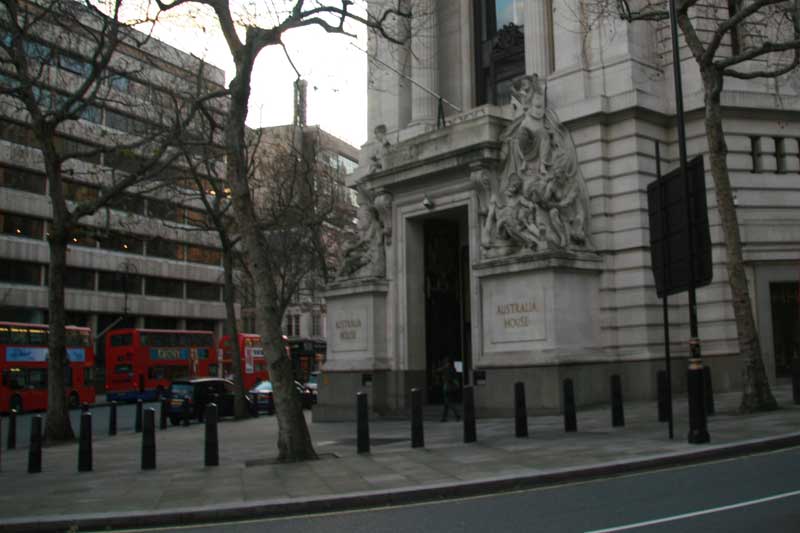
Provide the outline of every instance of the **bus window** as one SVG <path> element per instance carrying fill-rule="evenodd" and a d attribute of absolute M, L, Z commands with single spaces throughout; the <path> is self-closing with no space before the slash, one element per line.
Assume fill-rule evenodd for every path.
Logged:
<path fill-rule="evenodd" d="M 73 382 L 72 379 L 72 370 L 71 366 L 68 365 L 65 369 L 64 376 L 64 383 L 65 387 L 71 387 Z"/>
<path fill-rule="evenodd" d="M 11 337 L 10 330 L 6 327 L 0 327 L 0 344 L 10 344 Z"/>
<path fill-rule="evenodd" d="M 28 340 L 27 329 L 13 328 L 12 326 L 11 331 L 10 340 L 9 344 L 24 345 L 28 345 Z"/>
<path fill-rule="evenodd" d="M 26 377 L 25 372 L 18 368 L 13 368 L 9 370 L 11 371 L 5 373 L 4 378 L 4 383 L 7 384 L 10 389 L 18 390 L 24 388 L 26 384 Z"/>
<path fill-rule="evenodd" d="M 27 372 L 28 376 L 27 377 L 28 386 L 32 388 L 47 388 L 47 369 L 28 369 Z"/>
<path fill-rule="evenodd" d="M 76 347 L 85 347 L 89 346 L 89 336 L 87 332 L 78 330 L 72 330 L 68 329 L 66 332 L 66 342 L 67 346 Z"/>
<path fill-rule="evenodd" d="M 91 367 L 84 367 L 84 383 L 86 384 L 93 383 L 95 379 L 95 369 Z"/>
<path fill-rule="evenodd" d="M 132 343 L 132 334 L 119 334 L 112 336 L 110 342 L 111 346 L 130 346 Z"/>
<path fill-rule="evenodd" d="M 29 340 L 30 344 L 35 345 L 48 345 L 48 336 L 46 330 L 30 329 L 29 332 Z M 69 339 L 69 332 L 67 332 L 67 339 Z M 70 346 L 69 341 L 67 341 L 67 345 Z"/>

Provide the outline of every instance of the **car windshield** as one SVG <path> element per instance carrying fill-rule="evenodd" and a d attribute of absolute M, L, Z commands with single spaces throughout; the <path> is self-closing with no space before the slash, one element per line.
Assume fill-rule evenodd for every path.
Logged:
<path fill-rule="evenodd" d="M 272 385 L 270 381 L 263 381 L 253 388 L 253 391 L 262 392 L 271 392 L 272 390 Z"/>
<path fill-rule="evenodd" d="M 173 383 L 170 389 L 172 397 L 187 397 L 191 398 L 193 394 L 193 386 L 188 383 Z"/>
<path fill-rule="evenodd" d="M 310 374 L 309 376 L 308 383 L 311 384 L 317 384 L 318 376 L 318 374 Z"/>

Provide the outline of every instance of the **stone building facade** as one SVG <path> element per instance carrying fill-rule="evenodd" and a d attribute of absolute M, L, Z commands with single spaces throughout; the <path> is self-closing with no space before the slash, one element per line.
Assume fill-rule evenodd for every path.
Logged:
<path fill-rule="evenodd" d="M 609 401 L 609 375 L 621 374 L 626 399 L 654 399 L 657 371 L 665 367 L 662 311 L 650 265 L 647 187 L 656 177 L 656 141 L 660 146 L 662 172 L 677 167 L 678 153 L 669 27 L 667 23 L 606 21 L 587 27 L 578 0 L 428 0 L 412 4 L 427 15 L 410 21 L 410 44 L 397 46 L 374 38 L 370 42 L 369 128 L 377 136 L 363 148 L 360 170 L 352 181 L 366 202 L 360 207 L 361 241 L 383 264 L 346 275 L 328 289 L 328 350 L 316 419 L 352 418 L 355 392 L 368 390 L 372 409 L 379 414 L 405 413 L 411 387 L 424 388 L 428 403 L 439 401 L 441 368 L 456 361 L 464 384 L 474 384 L 477 409 L 482 415 L 512 412 L 514 382 L 524 381 L 530 411 L 559 410 L 562 379 L 573 379 L 578 405 Z M 786 376 L 789 359 L 798 352 L 798 279 L 800 275 L 800 104 L 797 78 L 777 85 L 772 80 L 728 81 L 722 97 L 731 179 L 734 188 L 755 315 L 770 380 Z M 716 391 L 738 388 L 742 371 L 725 265 L 724 247 L 711 176 L 705 173 L 713 256 L 713 282 L 697 291 L 699 327 L 704 362 L 711 368 Z M 695 63 L 688 53 L 682 63 L 689 157 L 706 154 L 703 90 Z M 686 293 L 669 298 L 674 389 L 684 389 L 689 330 Z"/>

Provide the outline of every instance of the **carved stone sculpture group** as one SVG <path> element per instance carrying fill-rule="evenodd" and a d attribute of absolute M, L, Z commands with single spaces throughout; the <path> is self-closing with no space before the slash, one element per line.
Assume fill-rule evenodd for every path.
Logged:
<path fill-rule="evenodd" d="M 484 162 L 473 164 L 471 178 L 478 192 L 481 228 L 481 257 L 486 259 L 551 250 L 574 251 L 592 250 L 588 194 L 578 163 L 576 150 L 568 130 L 562 125 L 554 112 L 546 107 L 545 92 L 536 74 L 523 76 L 513 81 L 511 92 L 514 118 L 500 137 L 502 145 L 500 163 L 496 167 Z M 386 170 L 385 157 L 391 146 L 386 137 L 386 128 L 382 125 L 375 129 L 376 148 L 369 160 L 369 173 L 356 184 L 359 205 L 357 235 L 343 247 L 342 262 L 337 277 L 341 279 L 384 277 L 386 272 L 385 250 L 391 236 L 391 194 L 369 189 L 366 182 L 370 174 Z"/>
<path fill-rule="evenodd" d="M 541 251 L 549 249 L 571 250 L 590 249 L 588 194 L 578 167 L 576 151 L 569 134 L 552 111 L 546 108 L 544 91 L 536 75 L 518 77 L 512 84 L 512 106 L 515 112 L 515 118 L 501 136 L 502 147 L 500 168 L 496 173 L 488 168 L 480 168 L 472 174 L 481 198 L 481 244 L 484 257 L 489 258 L 506 256 L 526 251 Z"/>

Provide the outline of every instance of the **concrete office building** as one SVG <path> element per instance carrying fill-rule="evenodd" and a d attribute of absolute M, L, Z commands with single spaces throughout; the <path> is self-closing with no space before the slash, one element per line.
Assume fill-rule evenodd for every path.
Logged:
<path fill-rule="evenodd" d="M 306 80 L 295 81 L 294 124 L 260 128 L 250 133 L 258 140 L 258 160 L 255 173 L 256 181 L 260 177 L 259 165 L 270 165 L 270 159 L 279 156 L 290 147 L 311 161 L 318 172 L 314 177 L 317 191 L 331 191 L 340 213 L 338 218 L 333 216 L 326 227 L 332 254 L 334 246 L 349 230 L 356 205 L 355 192 L 346 185 L 346 178 L 355 171 L 358 165 L 359 149 L 316 126 L 306 124 Z M 324 298 L 324 276 L 322 270 L 314 270 L 306 278 L 284 314 L 283 333 L 293 340 L 314 341 L 308 344 L 324 346 L 325 337 L 326 309 Z M 255 317 L 252 298 L 248 298 L 242 305 L 242 326 L 245 331 L 255 332 Z M 258 193 L 269 195 L 269 183 L 265 183 Z M 324 359 L 324 349 L 317 354 L 316 359 Z M 247 296 L 252 292 L 245 288 L 244 292 Z M 337 222 L 345 222 L 340 227 Z"/>
<path fill-rule="evenodd" d="M 131 190 L 108 208 L 82 220 L 67 253 L 66 292 L 67 323 L 90 326 L 95 335 L 110 326 L 179 329 L 206 329 L 221 333 L 225 312 L 222 297 L 221 252 L 215 234 L 191 228 L 206 215 L 199 200 L 182 199 L 171 190 Z M 0 320 L 46 323 L 48 246 L 46 239 L 51 210 L 42 158 L 36 140 L 8 98 L 3 98 L 0 116 Z M 59 141 L 66 146 L 89 148 L 106 134 L 138 134 L 157 112 L 154 96 L 167 106 L 176 87 L 196 83 L 200 72 L 205 89 L 211 91 L 224 88 L 224 72 L 152 38 L 142 47 L 123 42 L 111 62 L 113 76 L 108 76 L 100 92 L 108 97 L 88 109 L 83 119 L 69 123 Z M 61 49 L 65 41 L 55 32 L 27 39 L 26 47 L 49 62 L 41 89 L 57 97 L 62 87 L 47 81 L 64 78 L 66 83 L 78 81 L 89 67 L 86 48 Z M 65 162 L 65 190 L 69 201 L 96 197 L 101 185 L 109 183 L 114 174 L 131 169 L 131 158 L 101 154 Z M 2 74 L 2 83 L 14 83 L 10 71 Z M 163 172 L 182 173 L 179 164 Z"/>
<path fill-rule="evenodd" d="M 660 143 L 663 172 L 676 168 L 678 155 L 671 47 L 668 23 L 607 21 L 588 27 L 578 20 L 580 3 L 569 0 L 426 0 L 412 2 L 420 17 L 410 22 L 410 41 L 401 47 L 373 38 L 370 42 L 369 130 L 377 136 L 363 148 L 360 168 L 352 182 L 372 203 L 363 211 L 362 244 L 373 252 L 374 269 L 355 268 L 328 289 L 328 352 L 315 418 L 352 418 L 355 392 L 369 390 L 371 409 L 380 414 L 405 413 L 411 387 L 423 387 L 430 403 L 439 399 L 441 367 L 457 361 L 464 383 L 474 383 L 479 414 L 511 413 L 514 382 L 524 381 L 530 410 L 559 410 L 562 379 L 573 379 L 579 405 L 609 401 L 609 375 L 621 374 L 626 399 L 655 398 L 656 372 L 664 366 L 662 312 L 651 270 L 646 186 L 656 178 L 655 141 Z M 800 86 L 795 78 L 778 87 L 770 80 L 727 80 L 722 98 L 731 180 L 735 193 L 752 299 L 769 379 L 786 375 L 790 358 L 798 352 L 798 279 L 800 275 Z M 706 187 L 713 256 L 713 282 L 697 291 L 699 327 L 704 362 L 712 369 L 715 390 L 736 389 L 741 383 L 742 360 L 739 356 L 719 218 L 706 155 Z M 703 88 L 694 62 L 688 53 L 682 63 L 689 157 L 706 153 Z M 675 389 L 684 388 L 689 332 L 686 294 L 669 298 Z M 370 2 L 377 13 L 383 3 Z"/>

